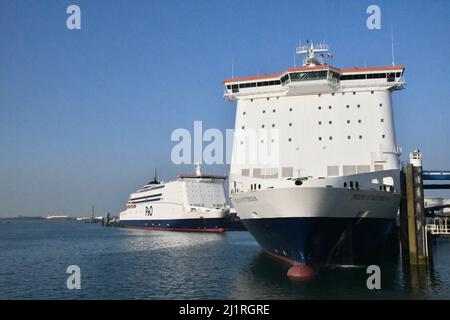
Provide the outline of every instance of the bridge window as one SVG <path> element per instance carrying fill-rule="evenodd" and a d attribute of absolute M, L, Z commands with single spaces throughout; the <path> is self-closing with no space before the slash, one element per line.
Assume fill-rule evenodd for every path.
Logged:
<path fill-rule="evenodd" d="M 241 83 L 243 84 L 239 84 L 239 88 L 245 88 L 256 87 L 256 83 Z"/>
<path fill-rule="evenodd" d="M 375 79 L 386 78 L 386 73 L 376 73 L 372 74 L 367 74 L 367 79 Z"/>
<path fill-rule="evenodd" d="M 287 82 L 289 81 L 289 74 L 284 75 L 283 77 L 281 77 L 280 81 L 281 79 L 281 84 L 283 84 L 283 85 Z"/>
<path fill-rule="evenodd" d="M 387 76 L 387 80 L 388 82 L 392 82 L 395 81 L 395 73 L 389 73 Z"/>
<path fill-rule="evenodd" d="M 340 80 L 340 76 L 337 72 L 331 71 L 330 70 L 329 77 L 330 79 L 337 82 L 338 81 Z"/>
<path fill-rule="evenodd" d="M 340 80 L 359 80 L 366 79 L 366 74 L 350 74 L 348 75 L 342 75 L 340 76 Z"/>
<path fill-rule="evenodd" d="M 328 73 L 327 69 L 322 71 L 300 72 L 296 72 L 292 73 L 289 74 L 291 81 L 298 81 L 317 80 L 322 80 L 327 78 L 327 73 Z"/>

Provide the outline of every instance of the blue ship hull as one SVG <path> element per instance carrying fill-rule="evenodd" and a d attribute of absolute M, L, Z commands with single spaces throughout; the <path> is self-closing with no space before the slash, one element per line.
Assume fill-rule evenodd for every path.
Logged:
<path fill-rule="evenodd" d="M 121 224 L 123 227 L 139 229 L 154 230 L 176 231 L 197 232 L 224 232 L 223 222 L 224 218 L 205 218 L 203 219 L 182 219 L 160 220 L 121 220 Z"/>
<path fill-rule="evenodd" d="M 326 218 L 269 218 L 264 219 L 249 219 L 243 220 L 244 225 L 257 241 L 269 254 L 275 255 L 292 263 L 297 263 L 314 266 L 355 263 L 365 263 L 368 258 L 384 244 L 392 233 L 395 223 L 394 219 Z"/>

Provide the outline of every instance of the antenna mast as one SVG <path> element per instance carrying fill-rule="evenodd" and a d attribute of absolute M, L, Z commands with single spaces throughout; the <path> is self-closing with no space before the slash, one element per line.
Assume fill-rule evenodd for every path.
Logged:
<path fill-rule="evenodd" d="M 303 67 L 319 66 L 324 64 L 323 58 L 321 57 L 324 55 L 320 55 L 322 56 L 317 59 L 315 54 L 318 53 L 328 52 L 329 49 L 327 44 L 321 42 L 319 45 L 314 45 L 313 42 L 308 40 L 306 45 L 299 45 L 296 50 L 297 54 L 305 54 L 307 55 L 305 59 L 303 61 Z"/>
<path fill-rule="evenodd" d="M 394 40 L 393 27 L 391 24 L 391 48 L 392 62 L 392 66 L 395 66 L 395 57 L 394 44 Z"/>

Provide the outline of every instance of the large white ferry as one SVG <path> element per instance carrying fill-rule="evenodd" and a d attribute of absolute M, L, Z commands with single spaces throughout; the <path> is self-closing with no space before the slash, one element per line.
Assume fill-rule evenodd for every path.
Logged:
<path fill-rule="evenodd" d="M 229 210 L 225 197 L 223 184 L 226 176 L 202 174 L 198 164 L 196 174 L 178 175 L 175 181 L 161 183 L 156 177 L 142 188 L 131 195 L 127 203 L 127 209 L 120 213 L 120 222 L 124 227 L 154 230 L 211 232 L 224 232 L 223 219 L 228 216 Z"/>
<path fill-rule="evenodd" d="M 404 66 L 394 66 L 351 68 L 337 68 L 324 63 L 324 53 L 328 52 L 328 45 L 308 43 L 297 48 L 297 54 L 306 54 L 302 67 L 290 68 L 280 73 L 268 75 L 229 79 L 225 80 L 225 96 L 228 100 L 237 102 L 233 153 L 230 171 L 230 195 L 238 214 L 248 230 L 267 252 L 293 264 L 287 275 L 309 276 L 313 273 L 315 265 L 334 264 L 340 254 L 363 252 L 379 246 L 384 242 L 394 224 L 400 198 L 399 172 L 400 166 L 399 158 L 400 150 L 396 144 L 391 97 L 391 92 L 404 88 Z M 256 153 L 261 154 L 268 150 L 270 161 L 251 158 Z"/>

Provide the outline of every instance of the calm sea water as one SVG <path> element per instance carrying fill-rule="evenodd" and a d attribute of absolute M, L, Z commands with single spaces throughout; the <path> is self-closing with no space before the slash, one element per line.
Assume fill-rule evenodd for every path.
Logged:
<path fill-rule="evenodd" d="M 222 234 L 213 234 L 145 231 L 115 228 L 103 228 L 97 224 L 86 224 L 73 221 L 13 221 L 7 224 L 3 220 L 0 224 L 0 299 L 313 299 L 317 298 L 332 299 L 384 299 L 401 298 L 412 299 L 427 298 L 450 299 L 450 239 L 439 239 L 434 248 L 435 264 L 433 271 L 405 272 L 400 258 L 381 264 L 381 290 L 368 290 L 366 286 L 367 275 L 365 267 L 340 268 L 323 268 L 315 279 L 307 282 L 298 282 L 287 279 L 286 274 L 288 267 L 262 254 L 258 245 L 247 232 L 229 232 Z M 81 270 L 81 290 L 68 290 L 66 284 L 67 277 L 66 268 L 70 265 L 78 265 Z"/>

